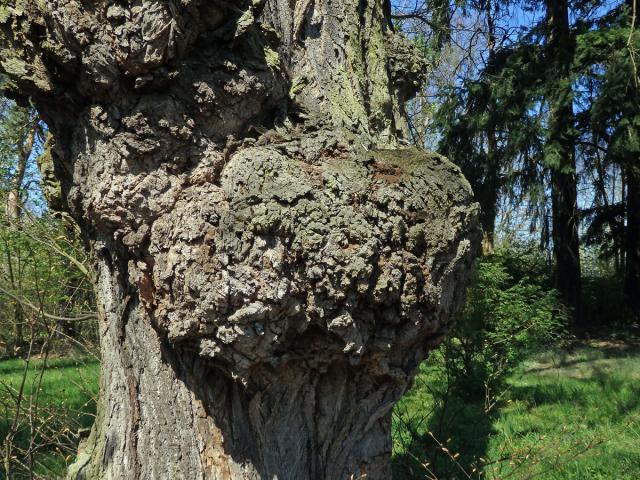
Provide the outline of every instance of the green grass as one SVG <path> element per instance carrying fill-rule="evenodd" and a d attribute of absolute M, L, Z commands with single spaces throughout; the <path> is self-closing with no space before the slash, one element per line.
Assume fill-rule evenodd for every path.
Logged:
<path fill-rule="evenodd" d="M 34 455 L 35 472 L 42 478 L 63 478 L 68 463 L 73 460 L 74 450 L 78 440 L 77 432 L 82 429 L 91 427 L 95 413 L 95 399 L 98 392 L 99 365 L 96 360 L 83 358 L 49 359 L 40 384 L 39 376 L 43 366 L 43 360 L 33 359 L 29 367 L 24 388 L 24 398 L 19 419 L 19 429 L 14 440 L 13 456 L 11 478 L 24 478 L 24 454 L 30 440 L 28 411 L 37 413 L 34 423 L 42 433 L 36 438 L 39 446 Z M 20 359 L 0 361 L 0 442 L 4 440 L 13 422 L 16 410 L 15 398 L 21 384 L 26 363 Z M 0 479 L 5 478 L 4 468 L 0 468 Z M 38 409 L 34 409 L 37 394 Z M 4 445 L 0 445 L 0 451 L 4 452 Z"/>
<path fill-rule="evenodd" d="M 640 479 L 640 349 L 620 342 L 592 342 L 569 351 L 555 350 L 536 355 L 525 362 L 508 379 L 508 389 L 498 405 L 487 414 L 483 396 L 462 398 L 446 394 L 447 383 L 441 357 L 436 354 L 424 364 L 414 386 L 397 406 L 394 417 L 394 479 L 438 478 L 443 479 L 490 478 L 534 478 L 555 480 L 602 479 Z M 49 361 L 43 377 L 40 395 L 41 413 L 54 414 L 46 423 L 52 432 L 58 432 L 58 444 L 48 443 L 36 455 L 36 471 L 41 478 L 61 478 L 73 456 L 77 429 L 91 426 L 95 412 L 95 397 L 98 391 L 99 364 L 95 361 L 68 359 L 54 359 Z M 19 387 L 24 367 L 23 360 L 0 361 L 0 439 L 4 439 L 11 421 L 12 403 L 10 389 Z M 26 384 L 27 398 L 35 393 L 42 361 L 36 360 L 31 365 Z M 16 438 L 17 447 L 24 448 L 28 435 L 24 428 Z M 11 478 L 23 478 L 14 472 Z"/>
<path fill-rule="evenodd" d="M 517 479 L 532 478 L 556 480 L 573 479 L 640 479 L 640 349 L 620 342 L 592 342 L 569 351 L 555 350 L 537 355 L 522 364 L 508 380 L 508 389 L 499 404 L 486 415 L 483 398 L 446 398 L 445 391 L 444 370 L 437 356 L 423 366 L 415 386 L 397 407 L 394 418 L 394 478 L 513 478 Z"/>

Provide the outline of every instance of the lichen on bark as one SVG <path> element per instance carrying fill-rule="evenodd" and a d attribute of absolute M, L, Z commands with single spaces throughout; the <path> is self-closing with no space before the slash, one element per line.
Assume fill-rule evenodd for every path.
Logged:
<path fill-rule="evenodd" d="M 477 213 L 468 185 L 455 165 L 437 155 L 399 147 L 404 141 L 403 103 L 418 89 L 424 61 L 402 36 L 389 30 L 380 1 L 273 0 L 230 2 L 219 0 L 140 0 L 133 2 L 43 0 L 38 4 L 5 0 L 0 16 L 0 47 L 8 62 L 2 62 L 8 95 L 35 103 L 56 139 L 49 153 L 66 206 L 77 221 L 92 250 L 101 319 L 102 374 L 100 412 L 94 430 L 71 472 L 73 478 L 265 478 L 296 479 L 389 478 L 390 410 L 409 384 L 421 359 L 441 340 L 460 304 L 478 242 Z"/>

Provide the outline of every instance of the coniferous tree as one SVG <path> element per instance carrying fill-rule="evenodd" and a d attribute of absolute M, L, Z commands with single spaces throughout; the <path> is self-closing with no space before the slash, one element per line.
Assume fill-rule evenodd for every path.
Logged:
<path fill-rule="evenodd" d="M 567 306 L 571 308 L 574 320 L 580 323 L 581 311 L 581 288 L 580 257 L 578 233 L 577 178 L 575 152 L 574 114 L 573 103 L 574 99 L 571 74 L 574 52 L 574 43 L 569 22 L 569 0 L 545 0 L 548 34 L 547 49 L 550 69 L 549 73 L 555 72 L 555 76 L 551 78 L 548 101 L 549 105 L 548 135 L 545 147 L 545 160 L 550 169 L 553 222 L 553 239 L 555 263 L 555 285 Z"/>
<path fill-rule="evenodd" d="M 613 242 L 626 258 L 626 296 L 628 305 L 635 299 L 637 244 L 635 229 L 635 176 L 638 103 L 635 65 L 637 61 L 637 35 L 631 31 L 634 0 L 612 4 L 576 1 L 494 2 L 494 9 L 507 6 L 526 10 L 537 19 L 515 35 L 498 38 L 496 50 L 487 42 L 484 65 L 475 73 L 461 77 L 459 83 L 442 94 L 435 125 L 441 139 L 440 149 L 459 164 L 472 184 L 477 198 L 483 208 L 483 226 L 486 233 L 494 230 L 497 200 L 502 197 L 520 206 L 524 197 L 530 201 L 526 212 L 532 228 L 539 231 L 542 245 L 549 245 L 546 232 L 551 231 L 556 264 L 556 285 L 567 306 L 572 308 L 575 320 L 580 320 L 580 267 L 579 218 L 584 218 L 585 241 L 589 243 Z M 624 171 L 626 206 L 614 201 L 616 187 L 609 176 L 619 170 Z M 487 38 L 492 39 L 487 2 L 466 2 L 468 7 L 484 14 Z M 595 191 L 593 201 L 584 192 L 579 199 L 577 192 L 578 182 L 583 182 L 584 191 Z M 492 30 L 506 29 L 511 19 Z M 578 201 L 585 204 L 583 212 L 579 210 Z M 629 305 L 628 310 L 635 311 L 637 306 Z M 547 210 L 554 221 L 549 224 Z"/>
<path fill-rule="evenodd" d="M 639 42 L 638 35 L 635 31 L 638 14 L 638 0 L 627 0 L 627 8 L 629 36 L 627 44 L 628 52 L 624 64 L 627 68 L 622 67 L 631 73 L 631 80 L 627 79 L 626 83 L 628 92 L 623 103 L 625 111 L 621 117 L 626 119 L 626 139 L 627 146 L 623 155 L 625 168 L 627 175 L 627 195 L 626 200 L 627 228 L 625 248 L 626 262 L 624 289 L 625 306 L 630 316 L 637 321 L 640 317 L 640 92 L 640 78 L 637 71 Z"/>
<path fill-rule="evenodd" d="M 609 202 L 604 191 L 600 196 L 601 200 L 589 211 L 587 233 L 590 239 L 611 244 L 614 252 L 622 251 L 624 259 L 624 295 L 625 309 L 629 317 L 638 320 L 640 313 L 640 94 L 640 82 L 637 69 L 639 60 L 640 36 L 636 30 L 634 17 L 637 13 L 637 0 L 627 0 L 607 14 L 601 22 L 578 37 L 578 52 L 575 68 L 579 75 L 589 77 L 595 85 L 595 91 L 585 111 L 586 119 L 583 126 L 592 139 L 588 146 L 603 152 L 602 160 L 592 152 L 591 157 L 596 161 L 588 167 L 598 171 L 598 188 L 606 191 L 606 169 L 615 169 L 623 179 L 622 196 L 617 202 Z M 609 189 L 618 188 L 614 183 Z"/>

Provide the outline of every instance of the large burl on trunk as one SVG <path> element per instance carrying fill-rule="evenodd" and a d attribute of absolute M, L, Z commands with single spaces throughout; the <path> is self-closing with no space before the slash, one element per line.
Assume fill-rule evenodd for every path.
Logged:
<path fill-rule="evenodd" d="M 131 0 L 0 0 L 1 64 L 10 96 L 35 103 L 57 140 L 50 150 L 68 209 L 79 223 L 93 252 L 101 312 L 102 390 L 97 422 L 69 475 L 74 478 L 141 479 L 389 479 L 391 408 L 406 389 L 423 357 L 443 338 L 453 313 L 458 309 L 478 243 L 477 210 L 468 185 L 456 167 L 442 157 L 402 147 L 405 129 L 403 104 L 419 88 L 424 62 L 404 38 L 390 29 L 382 0 Z"/>

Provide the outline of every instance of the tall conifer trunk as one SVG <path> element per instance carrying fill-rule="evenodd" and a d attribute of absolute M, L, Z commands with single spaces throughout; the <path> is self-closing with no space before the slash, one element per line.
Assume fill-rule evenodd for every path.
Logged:
<path fill-rule="evenodd" d="M 499 176 L 500 174 L 500 167 L 497 131 L 494 120 L 491 120 L 486 130 L 487 142 L 488 169 L 486 179 L 486 192 L 484 196 L 485 200 L 482 214 L 483 242 L 483 253 L 488 254 L 493 253 L 495 245 L 495 225 L 497 217 L 500 188 Z M 484 6 L 487 19 L 487 31 L 488 65 L 493 67 L 495 63 L 496 47 L 496 32 L 494 15 L 497 13 L 492 0 L 487 0 Z M 490 101 L 490 110 L 487 115 L 491 119 L 495 119 L 495 102 L 492 97 Z"/>
<path fill-rule="evenodd" d="M 627 191 L 626 202 L 627 222 L 625 240 L 625 256 L 626 260 L 625 269 L 624 294 L 626 311 L 630 318 L 634 321 L 640 320 L 640 165 L 631 163 L 627 170 Z"/>
<path fill-rule="evenodd" d="M 640 159 L 630 154 L 626 161 L 626 180 L 627 184 L 626 195 L 626 214 L 625 253 L 624 301 L 626 313 L 632 321 L 640 321 Z M 630 16 L 630 24 L 638 29 L 638 0 L 625 0 Z M 636 86 L 639 81 L 636 79 Z"/>
<path fill-rule="evenodd" d="M 53 160 L 69 208 L 85 234 L 94 254 L 101 321 L 102 376 L 99 414 L 90 437 L 69 475 L 74 478 L 131 479 L 389 479 L 391 409 L 411 380 L 421 360 L 443 338 L 453 313 L 462 305 L 464 286 L 479 243 L 477 212 L 468 185 L 457 168 L 438 155 L 399 148 L 405 140 L 404 103 L 419 88 L 424 62 L 403 36 L 389 31 L 381 0 L 273 0 L 259 1 L 185 0 L 124 2 L 65 0 L 21 1 L 0 15 L 0 47 L 13 96 L 33 99 L 54 134 Z"/>
<path fill-rule="evenodd" d="M 581 319 L 581 275 L 578 230 L 579 219 L 577 204 L 577 180 L 575 155 L 573 95 L 570 71 L 574 50 L 569 21 L 569 8 L 567 0 L 547 0 L 547 9 L 549 40 L 547 46 L 556 79 L 550 97 L 549 137 L 547 141 L 546 154 L 551 172 L 552 218 L 552 235 L 554 247 L 555 267 L 555 284 L 564 302 L 571 311 L 575 324 L 580 327 Z"/>

